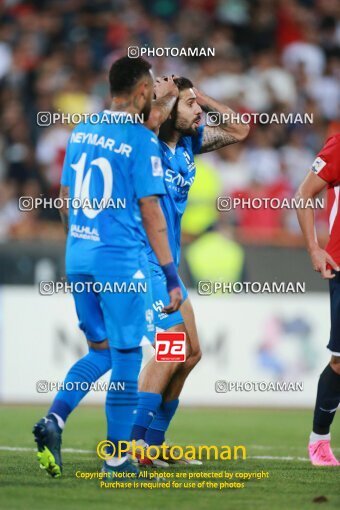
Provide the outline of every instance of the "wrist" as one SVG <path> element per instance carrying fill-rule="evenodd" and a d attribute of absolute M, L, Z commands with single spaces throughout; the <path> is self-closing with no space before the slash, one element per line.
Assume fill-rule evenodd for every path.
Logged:
<path fill-rule="evenodd" d="M 161 266 L 162 269 L 166 279 L 167 287 L 168 292 L 178 287 L 180 287 L 179 277 L 178 276 L 176 267 L 173 261 L 169 263 Z"/>
<path fill-rule="evenodd" d="M 159 93 L 155 92 L 155 99 L 159 101 L 163 101 L 170 100 L 174 98 L 177 99 L 179 92 L 177 88 L 164 93 Z"/>
<path fill-rule="evenodd" d="M 170 101 L 176 101 L 179 95 L 179 93 L 178 89 L 176 90 L 169 91 L 165 96 L 164 95 L 165 99 L 166 99 Z"/>
<path fill-rule="evenodd" d="M 319 243 L 314 242 L 309 244 L 308 243 L 307 250 L 309 254 L 311 254 L 315 251 L 319 249 L 320 248 L 318 244 Z"/>

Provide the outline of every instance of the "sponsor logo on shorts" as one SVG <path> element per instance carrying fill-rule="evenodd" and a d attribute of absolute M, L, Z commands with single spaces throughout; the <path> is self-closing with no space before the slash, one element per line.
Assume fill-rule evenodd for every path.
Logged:
<path fill-rule="evenodd" d="M 158 315 L 158 319 L 161 320 L 166 319 L 168 316 L 168 314 L 164 312 L 163 311 L 165 305 L 164 304 L 162 300 L 158 300 L 153 303 L 153 307 L 155 311 L 156 311 Z"/>

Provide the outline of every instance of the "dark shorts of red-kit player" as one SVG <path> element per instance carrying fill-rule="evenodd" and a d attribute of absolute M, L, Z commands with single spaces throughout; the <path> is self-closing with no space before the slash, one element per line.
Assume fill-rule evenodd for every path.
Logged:
<path fill-rule="evenodd" d="M 333 279 L 329 280 L 330 298 L 331 312 L 331 324 L 330 339 L 327 348 L 335 355 L 340 356 L 340 272 L 332 272 L 336 275 Z"/>

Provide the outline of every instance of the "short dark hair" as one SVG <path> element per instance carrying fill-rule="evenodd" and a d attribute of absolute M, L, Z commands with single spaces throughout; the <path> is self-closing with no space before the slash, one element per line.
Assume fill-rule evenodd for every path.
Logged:
<path fill-rule="evenodd" d="M 193 83 L 187 78 L 184 77 L 174 78 L 174 83 L 175 83 L 179 91 L 180 91 L 191 88 L 193 87 Z"/>
<path fill-rule="evenodd" d="M 144 75 L 148 75 L 152 65 L 141 57 L 131 59 L 127 55 L 115 61 L 110 68 L 109 75 L 110 91 L 112 96 L 122 93 L 127 93 L 131 92 L 135 85 Z"/>

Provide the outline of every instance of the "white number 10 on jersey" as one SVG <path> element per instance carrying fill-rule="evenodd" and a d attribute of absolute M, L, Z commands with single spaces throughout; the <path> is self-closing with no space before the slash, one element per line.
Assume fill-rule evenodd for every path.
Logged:
<path fill-rule="evenodd" d="M 103 210 L 103 206 L 110 200 L 113 186 L 113 175 L 112 168 L 109 162 L 106 158 L 101 157 L 91 161 L 89 169 L 84 179 L 84 174 L 86 165 L 87 153 L 83 153 L 77 163 L 70 165 L 76 172 L 75 188 L 74 199 L 78 199 L 80 203 L 85 205 L 81 207 L 84 214 L 90 219 L 94 218 Z M 92 166 L 94 165 L 98 167 L 102 174 L 104 182 L 103 198 L 96 197 L 99 204 L 101 204 L 99 208 L 93 209 L 90 204 L 91 201 L 90 196 L 90 185 L 92 173 Z M 74 214 L 77 215 L 79 209 L 74 209 Z"/>

